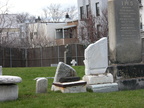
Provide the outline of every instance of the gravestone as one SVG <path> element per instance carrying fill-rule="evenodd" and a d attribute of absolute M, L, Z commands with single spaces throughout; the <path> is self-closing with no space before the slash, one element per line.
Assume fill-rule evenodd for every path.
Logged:
<path fill-rule="evenodd" d="M 75 70 L 70 66 L 62 62 L 59 62 L 58 66 L 57 67 L 56 73 L 54 78 L 54 82 L 59 82 L 60 78 L 65 77 L 73 77 L 77 76 L 77 74 Z"/>
<path fill-rule="evenodd" d="M 121 64 L 130 63 L 137 63 L 141 62 L 141 48 L 140 29 L 140 24 L 139 9 L 139 5 L 138 0 L 108 0 L 108 13 L 109 31 L 109 54 L 111 63 Z"/>
<path fill-rule="evenodd" d="M 110 73 L 106 73 L 106 70 L 108 66 L 108 53 L 107 38 L 105 37 L 103 38 L 102 38 L 96 42 L 92 44 L 89 45 L 85 50 L 85 58 L 84 62 L 85 66 L 85 75 L 83 76 L 83 80 L 87 82 L 87 89 L 91 89 L 94 92 L 107 92 L 118 91 L 118 87 L 117 83 L 113 83 L 113 75 Z"/>
<path fill-rule="evenodd" d="M 64 56 L 64 62 L 65 64 L 69 64 L 69 66 L 72 58 L 72 51 L 71 46 L 67 44 L 65 47 Z"/>
<path fill-rule="evenodd" d="M 84 65 L 85 63 L 85 75 L 95 74 L 104 73 L 105 73 L 106 69 L 108 66 L 108 55 L 107 50 L 108 52 L 107 45 L 107 38 L 105 38 L 107 37 L 103 38 L 94 43 L 89 45 L 85 50 L 84 57 L 85 55 Z"/>
<path fill-rule="evenodd" d="M 108 69 L 108 71 L 112 73 L 114 77 L 114 81 L 117 82 L 118 82 L 120 91 L 121 90 L 130 89 L 130 87 L 128 88 L 126 83 L 128 82 L 127 79 L 132 80 L 132 82 L 136 82 L 137 83 L 131 83 L 133 87 L 134 88 L 138 88 L 135 86 L 138 86 L 140 84 L 136 81 L 138 80 L 133 80 L 131 79 L 136 79 L 139 77 L 144 77 L 144 64 L 141 63 L 142 59 L 141 45 L 140 28 L 140 21 L 139 8 L 139 4 L 138 0 L 108 0 L 108 18 L 109 26 L 108 24 L 109 30 L 109 59 L 111 64 L 110 65 Z M 144 84 L 142 84 L 141 87 L 144 87 Z"/>
<path fill-rule="evenodd" d="M 86 83 L 85 81 L 81 81 L 79 77 L 77 77 L 77 73 L 76 73 L 75 69 L 74 69 L 69 65 L 66 64 L 62 62 L 59 62 L 58 66 L 57 67 L 53 83 L 51 90 L 54 91 L 61 91 L 63 93 L 73 93 L 86 92 Z"/>
<path fill-rule="evenodd" d="M 48 82 L 47 78 L 38 78 L 36 82 L 36 93 L 47 93 Z"/>

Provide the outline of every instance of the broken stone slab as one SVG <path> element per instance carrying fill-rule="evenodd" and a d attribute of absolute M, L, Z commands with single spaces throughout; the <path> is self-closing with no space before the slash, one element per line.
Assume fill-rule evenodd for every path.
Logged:
<path fill-rule="evenodd" d="M 89 85 L 88 84 L 87 89 L 92 91 L 95 92 L 113 92 L 118 91 L 118 84 L 116 83 L 109 83 L 107 84 L 103 84 Z"/>
<path fill-rule="evenodd" d="M 74 69 L 70 66 L 62 62 L 59 62 L 59 63 L 57 67 L 54 79 L 53 83 L 54 82 L 59 82 L 59 80 L 63 77 L 76 77 L 77 75 L 76 71 L 74 70 L 76 69 Z M 53 84 L 51 90 L 54 90 L 54 86 L 55 87 Z"/>
<path fill-rule="evenodd" d="M 60 78 L 59 82 L 63 83 L 64 82 L 70 82 L 79 81 L 80 79 L 80 77 L 63 77 L 61 78 Z"/>
<path fill-rule="evenodd" d="M 11 76 L 3 75 L 5 76 L 0 76 L 0 84 L 13 84 L 20 83 L 22 81 L 21 77 L 15 76 Z"/>
<path fill-rule="evenodd" d="M 63 93 L 75 93 L 86 92 L 86 82 L 81 80 L 82 81 L 68 82 L 64 83 L 56 82 L 52 84 L 55 85 L 54 91 L 61 91 Z"/>
<path fill-rule="evenodd" d="M 36 93 L 47 93 L 48 82 L 47 78 L 39 78 L 38 80 L 37 78 L 36 85 Z"/>
<path fill-rule="evenodd" d="M 108 53 L 107 38 L 105 37 L 103 38 L 102 38 L 94 43 L 89 45 L 85 50 L 84 56 L 85 58 L 84 62 L 85 66 L 85 75 L 98 74 L 100 74 L 105 73 L 108 66 Z"/>
<path fill-rule="evenodd" d="M 56 70 L 56 73 L 54 78 L 54 82 L 59 82 L 60 78 L 65 77 L 73 77 L 77 76 L 77 74 L 75 70 L 70 66 L 62 62 L 59 62 L 58 66 Z"/>
<path fill-rule="evenodd" d="M 109 83 L 113 83 L 114 79 L 113 81 L 113 75 L 110 73 L 108 73 L 106 74 L 91 75 L 85 75 L 83 78 L 83 80 L 87 82 L 88 85 L 93 84 L 100 84 Z"/>

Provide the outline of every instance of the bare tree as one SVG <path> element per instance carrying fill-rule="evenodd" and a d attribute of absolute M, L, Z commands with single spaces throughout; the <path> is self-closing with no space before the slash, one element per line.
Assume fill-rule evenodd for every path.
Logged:
<path fill-rule="evenodd" d="M 35 21 L 35 17 L 31 15 L 28 13 L 21 13 L 17 14 L 17 22 L 20 23 L 30 22 L 34 22 Z"/>
<path fill-rule="evenodd" d="M 8 0 L 7 2 L 3 3 L 5 2 L 0 2 L 0 46 L 5 47 L 11 47 L 15 45 L 16 45 L 17 41 L 18 32 L 16 18 L 14 14 L 8 14 L 9 9 Z"/>
<path fill-rule="evenodd" d="M 50 21 L 53 22 L 59 22 L 62 18 L 64 14 L 63 10 L 61 9 L 61 5 L 59 4 L 50 4 L 50 5 L 43 9 L 43 10 L 45 17 L 46 18 Z"/>
<path fill-rule="evenodd" d="M 89 4 L 89 6 L 86 14 L 83 14 L 82 18 L 80 22 L 79 31 L 79 37 L 80 41 L 84 42 L 85 44 L 89 44 L 94 42 L 98 40 L 103 37 L 106 37 L 108 34 L 108 22 L 107 9 L 105 8 L 104 7 L 101 11 L 101 15 L 99 16 L 93 15 L 90 5 L 90 1 Z"/>
<path fill-rule="evenodd" d="M 72 6 L 70 7 L 69 7 L 65 9 L 64 8 L 64 12 L 68 13 L 71 19 L 78 19 L 78 14 L 77 7 L 76 6 Z"/>
<path fill-rule="evenodd" d="M 73 6 L 66 8 L 62 8 L 60 4 L 50 4 L 50 5 L 43 9 L 44 15 L 45 18 L 50 22 L 58 22 L 63 21 L 66 19 L 64 18 L 66 14 L 67 12 L 69 14 L 71 19 L 76 19 L 77 17 L 77 8 L 74 6 Z"/>

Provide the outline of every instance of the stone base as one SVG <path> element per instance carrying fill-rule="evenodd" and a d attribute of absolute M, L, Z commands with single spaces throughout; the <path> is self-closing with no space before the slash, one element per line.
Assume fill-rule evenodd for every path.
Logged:
<path fill-rule="evenodd" d="M 133 90 L 140 89 L 144 89 L 144 77 L 140 77 L 142 78 L 136 78 L 128 79 L 120 80 L 116 83 L 118 83 L 118 85 L 119 90 Z"/>
<path fill-rule="evenodd" d="M 94 92 L 111 92 L 118 91 L 118 84 L 116 83 L 110 83 L 106 84 L 102 84 L 92 85 L 87 85 L 87 89 L 90 90 L 92 90 Z"/>
<path fill-rule="evenodd" d="M 85 75 L 100 74 L 104 74 L 105 73 L 107 68 L 103 68 L 99 69 L 90 69 L 92 70 L 88 69 L 85 69 Z"/>
<path fill-rule="evenodd" d="M 9 85 L 4 84 L 0 84 L 0 101 L 7 101 L 16 100 L 18 97 L 18 86 L 13 84 L 7 84 Z"/>
<path fill-rule="evenodd" d="M 57 82 L 53 83 L 53 91 L 61 91 L 63 93 L 75 93 L 86 92 L 86 82 L 84 81 L 74 81 L 76 82 L 71 82 L 63 83 Z"/>
<path fill-rule="evenodd" d="M 109 83 L 113 83 L 113 75 L 110 73 L 108 73 L 106 74 L 92 75 L 85 75 L 83 78 L 83 80 L 87 82 L 88 85 L 97 84 L 102 84 Z"/>
<path fill-rule="evenodd" d="M 114 77 L 114 81 L 116 81 L 122 79 L 135 78 L 140 77 L 144 77 L 144 64 L 138 63 L 135 63 L 131 64 L 117 64 L 109 66 L 107 70 L 110 74 L 111 72 Z"/>

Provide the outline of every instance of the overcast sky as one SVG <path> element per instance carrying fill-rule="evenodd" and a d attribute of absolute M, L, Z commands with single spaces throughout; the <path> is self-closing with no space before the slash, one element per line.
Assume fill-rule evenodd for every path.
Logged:
<path fill-rule="evenodd" d="M 4 2 L 9 1 L 8 3 L 10 7 L 10 12 L 14 13 L 27 12 L 33 15 L 37 15 L 41 16 L 42 15 L 39 15 L 43 13 L 42 9 L 52 3 L 54 4 L 56 3 L 61 4 L 62 7 L 66 7 L 74 5 L 77 6 L 77 0 L 0 0 L 0 1 Z"/>

